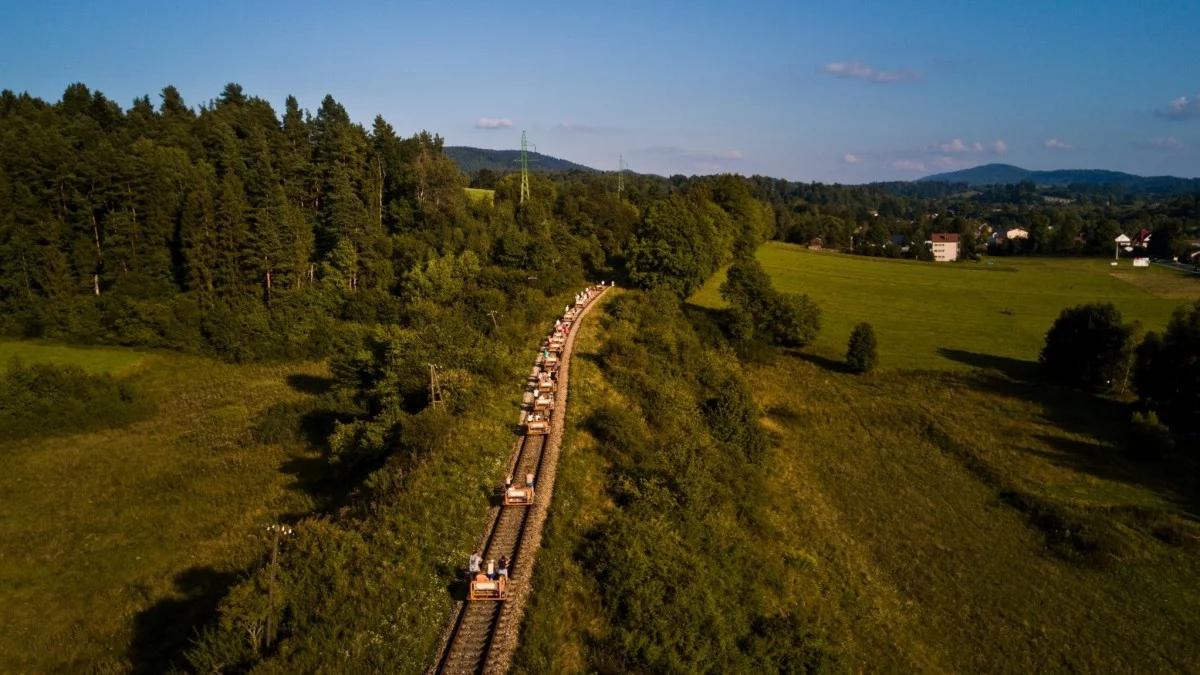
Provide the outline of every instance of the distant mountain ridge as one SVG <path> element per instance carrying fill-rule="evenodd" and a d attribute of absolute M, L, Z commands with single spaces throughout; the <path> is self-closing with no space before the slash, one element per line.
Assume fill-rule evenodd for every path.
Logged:
<path fill-rule="evenodd" d="M 1061 187 L 1073 184 L 1100 185 L 1120 185 L 1128 188 L 1189 189 L 1200 189 L 1200 179 L 1191 179 L 1168 176 L 1145 177 L 1116 171 L 1074 169 L 1046 171 L 1034 171 L 1007 164 L 988 164 L 972 168 L 927 176 L 914 182 L 932 182 L 965 183 L 971 185 L 1003 185 L 1031 181 L 1037 186 Z"/>
<path fill-rule="evenodd" d="M 485 168 L 497 173 L 502 173 L 520 169 L 517 161 L 520 156 L 520 150 L 505 150 L 485 149 L 462 146 L 443 147 L 444 154 L 455 162 L 461 170 L 467 173 L 473 173 Z M 564 171 L 577 170 L 592 173 L 598 172 L 598 170 L 566 160 L 534 152 L 528 152 L 531 171 Z"/>

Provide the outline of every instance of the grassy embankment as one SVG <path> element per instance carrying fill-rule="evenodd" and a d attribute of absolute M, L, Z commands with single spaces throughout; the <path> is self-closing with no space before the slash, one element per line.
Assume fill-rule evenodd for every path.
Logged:
<path fill-rule="evenodd" d="M 286 514 L 310 511 L 315 503 L 307 490 L 318 478 L 319 454 L 305 443 L 263 444 L 253 441 L 249 430 L 269 405 L 311 397 L 305 391 L 326 375 L 322 365 L 236 366 L 193 357 L 110 348 L 92 349 L 0 341 L 0 359 L 18 355 L 26 364 L 38 361 L 80 365 L 92 372 L 113 372 L 153 405 L 153 414 L 123 427 L 92 432 L 31 438 L 0 445 L 6 469 L 0 476 L 0 605 L 4 606 L 5 630 L 0 633 L 0 672 L 77 672 L 83 669 L 162 672 L 192 637 L 192 623 L 209 612 L 233 578 L 265 552 L 264 527 Z"/>
<path fill-rule="evenodd" d="M 597 329 L 585 330 L 577 344 L 579 371 L 573 371 L 567 442 L 559 467 L 559 483 L 535 574 L 533 602 L 527 615 L 514 673 L 597 672 L 793 672 L 833 663 L 826 648 L 796 611 L 804 599 L 779 592 L 797 562 L 787 541 L 766 521 L 771 505 L 764 500 L 766 436 L 757 426 L 750 388 L 731 354 L 705 348 L 671 297 L 638 293 L 612 296 Z"/>
<path fill-rule="evenodd" d="M 1184 296 L 1197 297 L 1200 282 L 1167 270 L 1139 270 L 1136 285 L 1112 276 L 1104 261 L 998 260 L 995 266 L 909 264 L 813 253 L 771 244 L 758 254 L 779 288 L 815 296 L 824 306 L 826 329 L 812 352 L 786 355 L 748 369 L 773 442 L 766 461 L 769 531 L 780 534 L 760 544 L 788 562 L 788 582 L 778 589 L 781 603 L 796 598 L 805 623 L 816 628 L 847 671 L 1018 672 L 1164 672 L 1200 670 L 1200 527 L 1200 499 L 1195 466 L 1139 459 L 1126 434 L 1127 405 L 1046 385 L 1037 379 L 1036 356 L 1042 336 L 1062 306 L 1111 298 L 1131 317 L 1157 330 Z M 591 408 L 619 400 L 590 359 L 580 358 L 573 382 L 570 430 L 518 665 L 522 672 L 578 672 L 604 637 L 603 594 L 577 556 L 589 530 L 614 507 L 604 492 L 606 471 L 587 432 L 575 427 Z M 850 375 L 838 365 L 850 327 L 862 319 L 875 323 L 884 370 L 865 376 Z M 580 337 L 580 356 L 600 351 L 604 339 L 593 326 Z M 719 280 L 711 280 L 698 300 L 712 307 Z M 942 370 L 899 370 L 912 365 Z"/>
<path fill-rule="evenodd" d="M 605 463 L 597 452 L 596 441 L 587 431 L 585 422 L 600 405 L 620 402 L 618 394 L 606 382 L 599 365 L 599 352 L 605 332 L 601 327 L 602 305 L 592 310 L 591 318 L 581 324 L 572 359 L 569 407 L 558 469 L 554 499 L 544 532 L 534 577 L 534 590 L 527 611 L 513 673 L 566 673 L 587 671 L 591 647 L 606 636 L 598 585 L 576 558 L 586 534 L 601 522 L 613 506 L 607 495 Z M 620 294 L 620 290 L 608 292 L 602 302 L 607 304 Z"/>
<path fill-rule="evenodd" d="M 1174 308 L 1187 297 L 1200 298 L 1200 277 L 1159 267 L 1134 270 L 1126 259 L 1115 269 L 1102 259 L 992 258 L 993 266 L 982 263 L 923 263 L 814 252 L 790 244 L 770 243 L 760 249 L 757 257 L 780 290 L 808 294 L 824 308 L 824 327 L 812 351 L 826 357 L 841 359 L 852 327 L 860 321 L 871 321 L 879 335 L 879 366 L 885 368 L 963 368 L 967 365 L 938 350 L 955 350 L 1022 359 L 1035 359 L 1047 330 L 1062 308 L 1086 302 L 1113 301 L 1128 321 L 1139 320 L 1149 329 L 1162 330 Z M 707 308 L 724 306 L 718 291 L 725 278 L 722 271 L 709 280 L 691 301 Z"/>
<path fill-rule="evenodd" d="M 1162 672 L 1200 669 L 1200 574 L 1197 488 L 1164 466 L 1131 458 L 1120 427 L 1130 414 L 1119 404 L 1049 387 L 994 371 L 956 373 L 885 371 L 860 378 L 787 356 L 772 365 L 752 368 L 752 377 L 763 384 L 757 396 L 777 441 L 772 451 L 768 498 L 777 526 L 812 563 L 788 590 L 804 597 L 811 617 L 852 669 L 963 672 Z"/>

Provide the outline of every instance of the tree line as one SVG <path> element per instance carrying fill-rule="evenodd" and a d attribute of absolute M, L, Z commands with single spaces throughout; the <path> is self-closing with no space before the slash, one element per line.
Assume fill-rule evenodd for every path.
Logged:
<path fill-rule="evenodd" d="M 1175 444 L 1168 427 L 1181 437 L 1193 437 L 1200 429 L 1200 300 L 1190 306 L 1177 308 L 1164 330 L 1145 332 L 1141 324 L 1125 323 L 1119 310 L 1110 303 L 1095 303 L 1064 309 L 1048 332 L 1039 359 L 1048 374 L 1061 382 L 1098 393 L 1122 393 L 1130 391 L 1138 396 L 1140 409 L 1135 415 L 1134 428 L 1146 434 L 1138 445 L 1152 453 L 1168 452 Z"/>

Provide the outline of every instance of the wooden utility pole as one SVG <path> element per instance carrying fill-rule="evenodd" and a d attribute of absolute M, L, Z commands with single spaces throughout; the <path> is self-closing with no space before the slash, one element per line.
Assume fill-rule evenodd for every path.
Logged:
<path fill-rule="evenodd" d="M 437 366 L 434 364 L 428 364 L 430 373 L 430 405 L 443 404 L 443 397 L 437 374 Z"/>
<path fill-rule="evenodd" d="M 269 527 L 273 534 L 268 593 L 268 610 L 266 619 L 265 646 L 269 650 L 274 638 L 274 624 L 273 620 L 275 607 L 274 598 L 275 582 L 277 573 L 279 545 L 281 534 L 293 534 L 291 528 L 276 524 Z"/>

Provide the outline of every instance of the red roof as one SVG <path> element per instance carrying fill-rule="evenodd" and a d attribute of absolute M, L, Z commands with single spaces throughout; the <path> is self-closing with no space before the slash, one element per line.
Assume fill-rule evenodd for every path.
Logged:
<path fill-rule="evenodd" d="M 932 243 L 956 243 L 959 239 L 959 235 L 955 233 L 948 234 L 932 234 Z"/>

